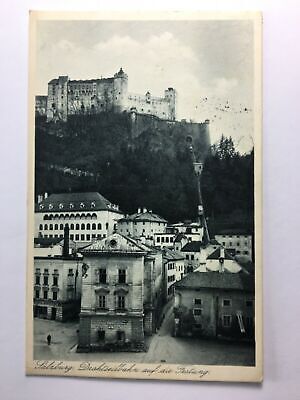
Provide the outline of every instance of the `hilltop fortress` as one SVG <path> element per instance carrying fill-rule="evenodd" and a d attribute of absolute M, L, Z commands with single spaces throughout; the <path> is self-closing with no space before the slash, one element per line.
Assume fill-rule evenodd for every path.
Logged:
<path fill-rule="evenodd" d="M 56 120 L 67 121 L 68 115 L 81 114 L 79 113 L 87 114 L 98 113 L 106 111 L 120 112 L 129 111 L 141 114 L 152 115 L 165 120 L 175 121 L 176 115 L 176 91 L 172 88 L 165 89 L 164 97 L 152 97 L 149 91 L 144 95 L 128 93 L 128 75 L 121 69 L 113 77 L 87 80 L 70 80 L 68 76 L 59 76 L 59 78 L 52 79 L 48 84 L 48 96 L 36 96 L 36 114 L 43 115 L 47 115 L 47 121 Z"/>

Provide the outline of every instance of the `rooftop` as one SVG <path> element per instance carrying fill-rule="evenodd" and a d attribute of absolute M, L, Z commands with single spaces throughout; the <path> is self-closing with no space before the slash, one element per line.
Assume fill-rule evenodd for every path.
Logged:
<path fill-rule="evenodd" d="M 180 252 L 169 249 L 168 248 L 164 248 L 163 253 L 163 258 L 164 258 L 168 260 L 179 260 L 184 259 L 184 257 Z"/>
<path fill-rule="evenodd" d="M 206 259 L 217 260 L 220 258 L 221 251 L 221 247 L 219 247 L 212 253 Z M 234 260 L 234 259 L 227 250 L 223 249 L 224 251 L 224 259 L 230 260 Z"/>
<path fill-rule="evenodd" d="M 61 211 L 59 212 L 74 211 L 98 211 L 103 210 L 115 212 L 120 213 L 117 206 L 113 204 L 103 196 L 97 192 L 91 192 L 77 193 L 71 192 L 73 193 L 68 193 L 52 194 L 50 195 L 35 206 L 35 212 L 54 212 Z"/>
<path fill-rule="evenodd" d="M 181 250 L 181 251 L 186 252 L 200 252 L 202 246 L 202 242 L 200 241 L 190 241 L 192 242 L 188 242 Z"/>
<path fill-rule="evenodd" d="M 203 272 L 194 272 L 188 274 L 181 280 L 175 283 L 175 288 L 178 289 L 202 289 L 200 288 L 210 289 L 237 290 L 254 291 L 254 279 L 252 276 L 241 273 L 235 273 Z"/>
<path fill-rule="evenodd" d="M 135 213 L 131 215 L 125 217 L 119 220 L 118 223 L 127 222 L 131 222 L 129 221 L 136 222 L 150 222 L 167 223 L 167 221 L 165 219 L 154 213 L 149 211 L 145 211 L 147 212 L 137 213 Z"/>

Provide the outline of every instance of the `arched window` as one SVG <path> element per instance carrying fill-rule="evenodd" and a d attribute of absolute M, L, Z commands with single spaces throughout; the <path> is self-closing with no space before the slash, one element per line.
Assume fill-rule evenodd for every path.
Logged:
<path fill-rule="evenodd" d="M 63 230 L 64 228 L 63 224 L 60 224 L 60 230 Z"/>
<path fill-rule="evenodd" d="M 53 224 L 50 224 L 49 227 L 50 230 L 53 230 Z"/>
<path fill-rule="evenodd" d="M 74 224 L 71 224 L 70 227 L 71 230 L 74 230 Z"/>
<path fill-rule="evenodd" d="M 97 219 L 97 216 L 94 212 L 92 215 L 92 219 Z"/>
<path fill-rule="evenodd" d="M 64 219 L 64 214 L 60 214 L 59 219 Z"/>
<path fill-rule="evenodd" d="M 85 224 L 83 222 L 81 225 L 81 230 L 85 230 Z"/>
<path fill-rule="evenodd" d="M 53 215 L 50 215 L 49 218 L 49 220 L 53 220 Z"/>
<path fill-rule="evenodd" d="M 46 214 L 45 214 L 43 219 L 46 220 L 50 219 L 48 218 L 50 217 Z"/>
<path fill-rule="evenodd" d="M 107 224 L 106 222 L 106 230 L 108 230 L 109 226 L 108 222 Z"/>
<path fill-rule="evenodd" d="M 91 225 L 89 223 L 86 225 L 86 229 L 89 230 L 91 229 Z"/>
<path fill-rule="evenodd" d="M 39 230 L 43 230 L 43 225 L 41 223 L 39 226 Z"/>
<path fill-rule="evenodd" d="M 45 224 L 44 229 L 47 230 L 48 230 L 48 226 L 49 225 Z"/>
<path fill-rule="evenodd" d="M 58 224 L 55 224 L 54 226 L 54 230 L 58 230 Z"/>
<path fill-rule="evenodd" d="M 80 225 L 78 224 L 76 224 L 76 230 L 79 230 L 80 229 Z"/>
<path fill-rule="evenodd" d="M 96 230 L 96 224 L 94 222 L 92 225 L 92 230 Z"/>
<path fill-rule="evenodd" d="M 70 219 L 74 219 L 75 217 L 74 213 L 73 215 L 72 213 L 70 216 Z"/>
<path fill-rule="evenodd" d="M 66 214 L 65 217 L 65 219 L 69 219 L 70 218 L 69 214 Z"/>
<path fill-rule="evenodd" d="M 57 214 L 55 214 L 54 217 L 55 221 L 57 219 L 59 219 L 59 215 Z"/>
<path fill-rule="evenodd" d="M 101 230 L 102 228 L 102 227 L 101 223 L 98 223 L 98 230 Z"/>
<path fill-rule="evenodd" d="M 87 213 L 86 217 L 87 219 L 91 219 L 92 217 L 93 216 L 89 213 Z"/>
<path fill-rule="evenodd" d="M 75 218 L 78 219 L 80 219 L 80 214 L 76 214 Z"/>

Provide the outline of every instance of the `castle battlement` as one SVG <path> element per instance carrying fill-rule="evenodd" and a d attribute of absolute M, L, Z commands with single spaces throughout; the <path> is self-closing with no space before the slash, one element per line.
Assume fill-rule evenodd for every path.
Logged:
<path fill-rule="evenodd" d="M 60 76 L 49 81 L 46 108 L 47 121 L 56 120 L 60 120 L 67 121 L 68 115 L 79 114 L 99 113 L 105 111 L 121 112 L 125 111 L 129 112 L 131 109 L 135 109 L 137 113 L 152 115 L 162 119 L 174 121 L 176 118 L 176 91 L 172 88 L 165 89 L 164 97 L 153 97 L 149 91 L 144 94 L 146 95 L 128 93 L 128 77 L 122 68 L 112 77 L 83 80 L 70 80 L 68 76 Z M 41 110 L 46 109 L 39 106 L 35 108 L 37 113 Z"/>

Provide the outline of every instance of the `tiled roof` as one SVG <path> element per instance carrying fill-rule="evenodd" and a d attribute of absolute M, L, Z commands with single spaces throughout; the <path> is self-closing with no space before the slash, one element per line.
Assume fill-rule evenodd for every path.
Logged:
<path fill-rule="evenodd" d="M 214 259 L 218 260 L 220 257 L 221 247 L 218 248 L 212 253 L 206 258 L 208 259 Z M 234 259 L 229 253 L 229 252 L 224 249 L 224 259 L 230 260 L 234 260 Z"/>
<path fill-rule="evenodd" d="M 187 239 L 187 237 L 182 233 L 178 233 L 180 234 L 177 234 L 176 238 L 175 236 L 174 242 L 181 242 L 182 239 Z"/>
<path fill-rule="evenodd" d="M 147 211 L 148 212 L 140 213 L 135 213 L 119 220 L 118 223 L 127 222 L 131 222 L 129 221 L 136 222 L 154 222 L 167 223 L 167 221 L 165 219 L 154 213 Z"/>
<path fill-rule="evenodd" d="M 35 212 L 55 212 L 60 211 L 60 212 L 91 211 L 108 210 L 106 211 L 120 212 L 115 205 L 114 205 L 103 196 L 97 192 L 87 192 L 83 193 L 68 193 L 52 194 L 35 206 Z"/>
<path fill-rule="evenodd" d="M 237 290 L 254 291 L 254 279 L 252 276 L 241 273 L 236 274 L 230 273 L 208 272 L 194 272 L 188 274 L 181 280 L 175 283 L 176 289 L 202 289 L 200 288 L 212 289 Z"/>
<path fill-rule="evenodd" d="M 181 250 L 183 252 L 200 252 L 201 247 L 202 243 L 201 241 L 190 241 L 192 242 L 188 242 Z"/>
<path fill-rule="evenodd" d="M 169 260 L 179 260 L 184 259 L 184 257 L 180 252 L 176 251 L 166 248 L 164 248 L 163 253 L 163 258 Z"/>
<path fill-rule="evenodd" d="M 37 237 L 39 238 L 34 238 L 34 246 L 36 247 L 47 248 L 58 244 L 61 246 L 63 246 L 64 242 L 64 238 L 51 238 Z M 71 240 L 69 240 L 69 247 L 71 248 L 75 248 L 76 246 L 75 242 Z"/>
<path fill-rule="evenodd" d="M 131 238 L 125 236 L 118 233 L 113 233 L 106 238 L 100 239 L 102 240 L 97 240 L 91 244 L 81 249 L 81 253 L 84 255 L 101 255 L 101 253 L 120 254 L 126 254 L 130 255 L 130 253 L 135 254 L 139 254 L 143 255 L 148 252 L 145 245 L 141 245 Z"/>

